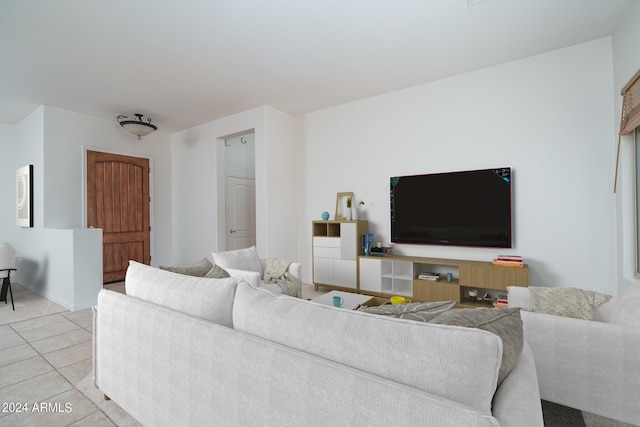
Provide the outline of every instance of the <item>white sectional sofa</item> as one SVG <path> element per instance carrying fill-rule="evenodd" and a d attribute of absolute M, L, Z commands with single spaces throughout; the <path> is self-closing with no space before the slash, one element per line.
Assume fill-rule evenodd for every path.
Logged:
<path fill-rule="evenodd" d="M 640 425 L 640 285 L 629 288 L 620 298 L 613 298 L 592 311 L 592 321 L 534 312 L 521 311 L 525 339 L 533 350 L 542 399 L 636 425 Z M 533 306 L 528 288 L 509 287 L 509 305 L 524 308 Z"/>
<path fill-rule="evenodd" d="M 502 354 L 502 341 L 497 335 L 478 329 L 418 322 L 331 307 L 286 296 L 279 296 L 234 279 L 206 279 L 178 275 L 131 262 L 126 279 L 127 295 L 104 290 L 100 293 L 94 316 L 94 370 L 96 386 L 142 424 L 150 426 L 207 425 L 275 425 L 279 426 L 328 425 L 370 426 L 375 425 L 476 426 L 543 426 L 534 360 L 527 344 L 511 373 L 497 386 Z"/>

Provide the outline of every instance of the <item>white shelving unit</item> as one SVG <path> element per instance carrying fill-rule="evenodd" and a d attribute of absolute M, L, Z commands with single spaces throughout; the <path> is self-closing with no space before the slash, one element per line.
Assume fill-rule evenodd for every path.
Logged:
<path fill-rule="evenodd" d="M 353 291 L 357 290 L 358 276 L 357 258 L 360 251 L 360 235 L 366 233 L 368 229 L 368 221 L 313 221 L 312 225 L 313 253 L 313 282 L 316 290 L 320 286 Z"/>
<path fill-rule="evenodd" d="M 366 292 L 367 291 L 386 294 L 409 296 L 413 296 L 413 281 L 416 273 L 414 264 L 410 262 L 394 261 L 380 259 L 360 258 L 360 291 Z"/>

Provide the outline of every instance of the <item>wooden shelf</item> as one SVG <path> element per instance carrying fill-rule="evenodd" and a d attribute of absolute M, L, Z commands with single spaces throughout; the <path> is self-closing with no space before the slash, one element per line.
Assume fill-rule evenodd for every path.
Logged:
<path fill-rule="evenodd" d="M 477 290 L 478 295 L 505 293 L 507 286 L 520 286 L 527 287 L 529 283 L 529 270 L 526 264 L 521 268 L 516 268 L 495 266 L 490 262 L 467 260 L 405 256 L 391 255 L 386 257 L 368 256 L 360 256 L 358 261 L 360 279 L 358 288 L 361 293 L 383 296 L 388 296 L 398 293 L 404 296 L 408 295 L 415 301 L 433 301 L 454 300 L 458 301 L 460 307 L 492 307 L 492 304 L 481 302 L 471 302 L 468 298 L 468 291 L 472 289 Z M 448 271 L 454 276 L 451 282 L 441 279 L 437 281 L 419 280 L 416 276 L 422 271 L 435 271 L 436 269 L 444 276 Z M 403 284 L 402 288 L 391 286 L 395 281 Z M 410 278 L 406 272 L 413 270 L 413 274 Z M 400 269 L 395 265 L 402 266 L 402 272 L 396 272 Z M 406 288 L 409 282 L 412 289 Z"/>

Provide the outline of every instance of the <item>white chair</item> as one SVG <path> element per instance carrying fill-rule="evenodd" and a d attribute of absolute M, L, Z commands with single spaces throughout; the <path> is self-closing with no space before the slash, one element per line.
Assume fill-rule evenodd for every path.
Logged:
<path fill-rule="evenodd" d="M 15 249 L 11 246 L 5 243 L 0 243 L 0 279 L 2 279 L 2 284 L 0 292 L 0 301 L 5 301 L 5 305 L 7 302 L 7 292 L 8 290 L 12 303 L 12 308 L 15 312 L 15 309 L 11 287 L 10 278 L 11 272 L 16 270 L 16 256 Z"/>
<path fill-rule="evenodd" d="M 278 283 L 265 283 L 264 276 L 267 260 L 263 258 L 260 258 L 255 247 L 248 248 L 223 252 L 212 252 L 212 258 L 215 264 L 227 271 L 231 277 L 244 280 L 256 287 L 264 288 L 275 294 L 279 294 L 283 293 L 282 289 Z M 287 272 L 296 282 L 295 290 L 291 290 L 290 295 L 296 293 L 292 296 L 301 296 L 301 264 L 296 262 L 289 263 Z"/>
<path fill-rule="evenodd" d="M 521 312 L 525 340 L 533 351 L 541 396 L 544 400 L 636 425 L 640 425 L 640 370 L 638 364 L 640 349 L 640 285 L 632 285 L 621 295 L 592 310 L 592 320 L 586 320 L 528 311 Z M 533 305 L 529 288 L 508 286 L 509 307 L 529 308 Z"/>

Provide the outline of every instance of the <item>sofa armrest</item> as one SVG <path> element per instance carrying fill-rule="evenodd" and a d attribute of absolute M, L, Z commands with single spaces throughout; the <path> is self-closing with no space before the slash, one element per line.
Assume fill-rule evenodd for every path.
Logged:
<path fill-rule="evenodd" d="M 301 272 L 302 264 L 297 262 L 293 262 L 289 265 L 288 270 L 288 272 L 296 279 L 298 283 L 301 283 Z"/>
<path fill-rule="evenodd" d="M 539 389 L 533 353 L 527 342 L 525 341 L 519 361 L 509 374 L 505 378 L 496 392 L 493 399 L 492 412 L 494 416 L 499 421 L 501 426 L 544 426 Z M 525 419 L 528 424 L 522 424 Z"/>
<path fill-rule="evenodd" d="M 637 403 L 640 396 L 640 369 L 638 365 L 638 354 L 640 354 L 640 332 L 632 328 L 600 322 L 521 311 L 525 339 L 531 347 L 534 355 L 542 399 L 634 424 L 640 425 L 640 407 Z"/>
<path fill-rule="evenodd" d="M 252 271 L 233 269 L 229 268 L 225 268 L 225 269 L 231 277 L 239 280 L 243 280 L 255 287 L 259 287 L 261 279 L 260 273 Z"/>

